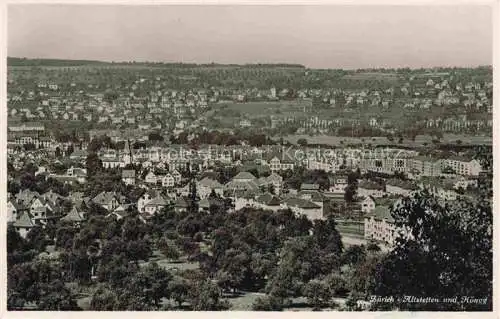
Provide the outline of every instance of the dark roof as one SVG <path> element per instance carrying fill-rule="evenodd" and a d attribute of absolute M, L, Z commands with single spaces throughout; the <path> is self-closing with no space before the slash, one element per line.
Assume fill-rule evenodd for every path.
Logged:
<path fill-rule="evenodd" d="M 233 178 L 233 182 L 234 180 L 238 180 L 245 179 L 243 180 L 249 179 L 253 180 L 257 178 L 252 174 L 248 172 L 240 172 Z"/>
<path fill-rule="evenodd" d="M 163 198 L 159 196 L 155 198 L 148 202 L 147 203 L 145 206 L 166 206 L 167 204 L 166 200 Z"/>
<path fill-rule="evenodd" d="M 390 207 L 381 205 L 382 206 L 377 206 L 371 213 L 367 214 L 367 217 L 374 217 L 375 219 L 382 220 L 384 219 L 388 221 L 389 222 L 394 222 L 394 220 L 390 212 Z"/>
<path fill-rule="evenodd" d="M 189 207 L 189 205 L 185 199 L 183 198 L 178 198 L 175 202 L 175 207 L 181 208 L 185 208 Z"/>
<path fill-rule="evenodd" d="M 112 201 L 113 198 L 117 198 L 116 194 L 112 192 L 102 192 L 100 193 L 91 200 L 96 203 L 101 205 L 105 205 Z"/>
<path fill-rule="evenodd" d="M 296 206 L 300 208 L 307 209 L 313 209 L 320 208 L 320 206 L 310 201 L 299 198 L 293 197 L 285 200 L 285 203 L 290 206 Z"/>
<path fill-rule="evenodd" d="M 280 199 L 273 195 L 269 193 L 266 193 L 261 195 L 256 198 L 256 201 L 269 206 L 279 206 L 281 202 Z"/>
<path fill-rule="evenodd" d="M 85 220 L 85 219 L 82 213 L 77 210 L 76 207 L 73 207 L 73 208 L 67 215 L 62 218 L 61 219 L 61 220 L 71 222 L 80 222 Z"/>
<path fill-rule="evenodd" d="M 398 179 L 391 179 L 386 181 L 386 185 L 389 185 L 402 188 L 404 189 L 413 190 L 417 189 L 417 187 L 410 181 L 405 181 Z"/>

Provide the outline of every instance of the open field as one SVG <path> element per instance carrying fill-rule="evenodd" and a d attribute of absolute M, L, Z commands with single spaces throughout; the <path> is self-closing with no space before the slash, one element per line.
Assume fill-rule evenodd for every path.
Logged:
<path fill-rule="evenodd" d="M 392 81 L 396 82 L 399 78 L 398 74 L 394 73 L 369 72 L 361 72 L 363 73 L 348 74 L 343 76 L 343 79 L 354 80 L 373 80 Z"/>
<path fill-rule="evenodd" d="M 298 140 L 303 138 L 307 140 L 309 144 L 321 144 L 335 146 L 339 146 L 353 144 L 367 144 L 369 143 L 375 146 L 377 145 L 398 144 L 396 138 L 392 143 L 385 137 L 363 137 L 365 138 L 320 135 L 314 136 L 295 134 L 297 135 L 290 135 L 283 138 L 292 143 L 296 143 Z M 441 144 L 454 143 L 458 140 L 461 140 L 463 145 L 485 144 L 490 146 L 492 143 L 492 136 L 477 136 L 453 134 L 444 134 L 441 140 Z M 418 135 L 414 141 L 405 138 L 401 146 L 420 147 L 427 143 L 428 146 L 432 144 L 433 137 L 426 135 Z"/>
<path fill-rule="evenodd" d="M 239 112 L 251 117 L 268 117 L 271 115 L 291 116 L 295 114 L 304 114 L 303 112 L 304 106 L 310 107 L 310 101 L 281 101 L 271 102 L 263 101 L 261 102 L 246 102 L 242 103 L 230 102 L 221 102 L 214 106 L 214 109 L 220 109 Z"/>

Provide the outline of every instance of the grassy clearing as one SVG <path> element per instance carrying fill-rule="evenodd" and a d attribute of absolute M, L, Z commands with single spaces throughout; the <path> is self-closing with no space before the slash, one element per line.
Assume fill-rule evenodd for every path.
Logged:
<path fill-rule="evenodd" d="M 264 297 L 265 295 L 264 293 L 246 292 L 245 292 L 240 295 L 235 297 L 229 298 L 228 299 L 231 305 L 231 310 L 242 311 L 251 311 L 252 309 L 252 305 L 255 301 L 256 299 L 260 297 Z"/>
<path fill-rule="evenodd" d="M 155 262 L 161 267 L 167 270 L 175 270 L 182 271 L 186 270 L 199 269 L 199 262 L 190 262 L 186 261 L 186 256 L 181 257 L 178 261 L 173 261 L 165 257 L 162 253 L 155 249 L 152 256 L 148 261 L 144 262 L 140 262 L 140 267 L 144 267 L 148 265 L 153 262 Z"/>
<path fill-rule="evenodd" d="M 310 102 L 304 101 L 286 101 L 268 102 L 262 101 L 264 102 L 247 102 L 243 103 L 227 102 L 223 102 L 213 107 L 216 108 L 225 108 L 232 111 L 237 111 L 250 117 L 267 117 L 271 115 L 291 116 L 296 113 L 297 114 L 303 114 L 304 106 L 310 106 Z"/>
<path fill-rule="evenodd" d="M 332 136 L 324 135 L 311 136 L 303 134 L 297 134 L 284 137 L 284 139 L 292 143 L 296 143 L 298 139 L 305 138 L 309 144 L 321 144 L 340 147 L 338 146 L 353 144 L 367 144 L 369 143 L 374 146 L 391 144 L 409 147 L 420 147 L 427 143 L 426 145 L 432 145 L 433 136 L 425 135 L 418 135 L 414 142 L 408 139 L 404 139 L 402 144 L 398 143 L 396 138 L 392 143 L 385 137 L 366 137 L 362 138 L 352 137 Z M 461 140 L 463 145 L 476 145 L 481 144 L 492 145 L 492 136 L 474 136 L 454 134 L 444 134 L 441 143 L 443 144 L 450 143 L 454 143 L 458 140 Z"/>

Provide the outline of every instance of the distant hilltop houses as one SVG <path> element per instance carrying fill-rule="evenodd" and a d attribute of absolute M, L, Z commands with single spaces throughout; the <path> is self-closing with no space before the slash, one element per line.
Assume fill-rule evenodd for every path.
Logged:
<path fill-rule="evenodd" d="M 272 130 L 292 134 L 360 135 L 369 130 L 384 135 L 393 134 L 410 129 L 422 132 L 442 131 L 452 133 L 488 133 L 492 127 L 492 81 L 491 68 L 430 70 L 360 70 L 354 71 L 306 69 L 302 66 L 277 67 L 273 65 L 208 67 L 166 65 L 146 72 L 147 68 L 130 75 L 125 82 L 107 83 L 103 77 L 111 71 L 104 68 L 102 74 L 95 74 L 85 81 L 77 80 L 67 83 L 50 80 L 34 74 L 31 85 L 21 85 L 15 67 L 19 63 L 29 63 L 10 59 L 11 69 L 8 84 L 8 120 L 22 119 L 26 122 L 55 120 L 73 122 L 95 127 L 145 131 L 154 129 L 179 133 L 207 129 Z M 311 88 L 311 84 L 324 78 L 334 82 L 328 86 Z M 294 80 L 294 86 L 278 81 L 285 75 Z M 261 109 L 253 103 L 276 105 L 275 109 Z M 402 111 L 405 117 L 391 116 L 394 110 Z M 76 68 L 63 71 L 69 74 L 78 74 Z M 369 85 L 362 84 L 365 79 L 376 79 Z M 227 78 L 227 85 L 220 82 L 223 77 Z M 470 71 L 477 76 L 469 77 Z"/>

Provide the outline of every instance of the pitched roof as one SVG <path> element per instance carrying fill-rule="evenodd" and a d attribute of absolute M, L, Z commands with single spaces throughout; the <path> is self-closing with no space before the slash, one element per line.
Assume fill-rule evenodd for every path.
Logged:
<path fill-rule="evenodd" d="M 375 218 L 376 219 L 380 220 L 384 219 L 388 221 L 389 222 L 393 222 L 394 220 L 392 216 L 391 215 L 389 206 L 385 206 L 381 205 L 381 206 L 374 207 L 376 208 L 369 214 L 367 214 L 367 216 L 371 216 Z"/>
<path fill-rule="evenodd" d="M 228 190 L 235 190 L 240 189 L 247 190 L 258 189 L 259 187 L 255 180 L 249 181 L 233 180 L 229 182 L 223 187 Z"/>
<path fill-rule="evenodd" d="M 14 227 L 20 227 L 24 228 L 33 227 L 35 226 L 31 219 L 29 214 L 28 212 L 24 212 L 14 223 Z"/>
<path fill-rule="evenodd" d="M 446 159 L 451 160 L 463 162 L 468 162 L 472 161 L 472 158 L 470 157 L 461 156 L 455 155 L 453 155 L 449 157 Z"/>
<path fill-rule="evenodd" d="M 175 207 L 181 208 L 185 208 L 189 207 L 189 205 L 185 199 L 181 197 L 179 198 L 175 201 Z"/>
<path fill-rule="evenodd" d="M 410 181 L 405 181 L 398 179 L 391 179 L 386 181 L 386 185 L 389 186 L 393 186 L 398 187 L 409 190 L 414 190 L 418 188 Z"/>
<path fill-rule="evenodd" d="M 210 209 L 210 205 L 211 205 L 208 199 L 206 198 L 205 198 L 199 201 L 199 207 L 208 209 L 209 207 Z"/>
<path fill-rule="evenodd" d="M 100 193 L 91 200 L 96 203 L 101 205 L 105 205 L 112 201 L 113 198 L 116 198 L 116 194 L 112 192 L 102 192 Z"/>
<path fill-rule="evenodd" d="M 281 203 L 280 199 L 273 195 L 269 193 L 265 193 L 257 197 L 256 200 L 257 202 L 270 206 L 279 206 Z"/>
<path fill-rule="evenodd" d="M 319 190 L 320 186 L 319 184 L 313 183 L 302 183 L 300 187 L 301 190 Z"/>
<path fill-rule="evenodd" d="M 373 198 L 374 201 L 376 206 L 384 206 L 391 207 L 397 200 L 397 198 L 391 197 L 387 197 L 385 198 Z"/>
<path fill-rule="evenodd" d="M 163 197 L 159 196 L 155 198 L 148 202 L 147 203 L 145 206 L 166 206 L 167 204 L 166 200 Z"/>
<path fill-rule="evenodd" d="M 285 203 L 290 206 L 294 206 L 305 209 L 316 209 L 321 208 L 320 206 L 308 200 L 301 199 L 301 198 L 292 197 L 285 200 Z"/>
<path fill-rule="evenodd" d="M 135 178 L 135 170 L 123 170 L 122 173 L 122 178 Z"/>
<path fill-rule="evenodd" d="M 80 222 L 85 220 L 85 219 L 82 213 L 77 210 L 76 207 L 73 207 L 73 208 L 67 215 L 62 218 L 61 219 L 61 220 L 71 222 Z"/>
<path fill-rule="evenodd" d="M 249 179 L 254 180 L 257 178 L 254 175 L 248 172 L 240 172 L 232 179 L 235 180 L 245 180 Z"/>
<path fill-rule="evenodd" d="M 325 196 L 321 193 L 319 191 L 313 190 L 302 190 L 297 193 L 297 196 L 301 197 L 306 196 L 310 196 L 311 200 L 314 202 L 323 202 L 325 198 Z M 343 197 L 343 194 L 342 195 Z"/>
<path fill-rule="evenodd" d="M 111 214 L 116 215 L 123 217 L 127 216 L 129 214 L 128 209 L 133 204 L 123 204 L 119 206 L 110 214 L 107 215 L 110 216 Z"/>
<path fill-rule="evenodd" d="M 25 203 L 26 204 L 30 203 L 35 197 L 40 197 L 40 194 L 37 192 L 32 191 L 28 189 L 24 189 L 26 190 L 23 190 L 16 195 L 16 199 Z"/>
<path fill-rule="evenodd" d="M 199 181 L 199 184 L 205 187 L 214 189 L 224 187 L 219 182 L 208 177 L 206 177 Z"/>

